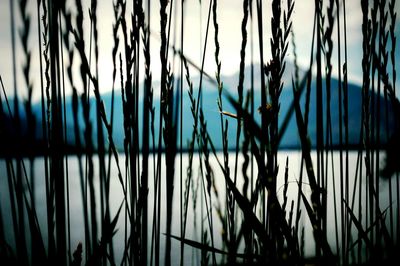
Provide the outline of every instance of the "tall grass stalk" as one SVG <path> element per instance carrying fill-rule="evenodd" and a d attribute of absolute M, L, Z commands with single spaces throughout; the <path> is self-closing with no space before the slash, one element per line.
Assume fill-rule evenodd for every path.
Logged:
<path fill-rule="evenodd" d="M 323 138 L 324 134 L 323 127 L 324 129 L 323 112 L 322 77 L 321 52 L 320 48 L 322 43 L 320 30 L 323 26 L 322 15 L 322 1 L 316 0 L 315 2 L 316 24 L 317 29 L 316 36 L 316 65 L 317 69 L 316 78 L 316 119 L 317 135 L 316 139 L 317 155 L 317 188 L 322 188 L 324 177 L 324 160 L 323 145 L 324 147 Z M 316 214 L 318 226 L 322 226 L 323 218 L 323 211 L 326 206 L 317 206 L 321 207 Z M 320 256 L 321 252 L 317 246 L 316 251 L 317 257 Z"/>
<path fill-rule="evenodd" d="M 14 216 L 18 215 L 18 219 L 14 219 L 14 226 L 18 227 L 19 230 L 15 229 L 15 237 L 17 248 L 18 246 L 17 254 L 21 259 L 22 262 L 27 263 L 28 260 L 25 234 L 24 223 L 24 203 L 22 193 L 23 193 L 22 174 L 22 158 L 19 156 L 17 156 L 16 161 L 16 167 L 14 175 L 15 190 L 15 194 L 16 206 L 12 208 L 17 212 Z M 15 132 L 17 136 L 21 136 L 21 126 L 19 104 L 17 76 L 16 63 L 16 50 L 15 23 L 14 5 L 14 1 L 10 1 L 10 16 L 12 51 L 13 64 L 12 68 L 13 68 L 14 103 L 14 114 L 13 112 Z M 20 145 L 18 142 L 16 149 L 20 149 Z M 9 165 L 12 170 L 14 173 L 13 166 Z M 12 164 L 12 161 L 9 161 L 8 164 Z"/>
<path fill-rule="evenodd" d="M 342 81 L 342 73 L 341 68 L 342 62 L 341 34 L 340 11 L 340 6 L 339 1 L 336 1 L 336 5 L 337 7 L 336 12 L 338 19 L 337 27 L 338 49 L 337 55 L 338 65 L 337 67 L 338 71 L 338 91 L 339 99 L 338 97 L 339 120 L 338 122 L 339 126 L 339 158 L 340 184 L 340 199 L 346 199 L 345 198 L 345 191 L 346 187 L 344 182 L 346 181 L 342 177 L 344 176 L 343 163 L 343 110 L 343 94 L 342 90 L 343 86 Z M 340 200 L 341 206 L 340 210 L 341 216 L 341 250 L 343 263 L 346 263 L 346 231 L 345 212 L 346 210 L 342 200 Z"/>
<path fill-rule="evenodd" d="M 29 37 L 31 20 L 30 16 L 27 10 L 27 1 L 19 1 L 19 7 L 23 23 L 22 28 L 20 31 L 20 35 L 25 61 L 23 67 L 24 81 L 27 92 L 27 96 L 24 104 L 26 117 L 27 129 L 28 134 L 27 138 L 28 144 L 32 143 L 33 144 L 36 137 L 35 131 L 36 127 L 36 121 L 32 109 L 32 104 L 33 86 L 30 80 L 31 52 L 28 46 Z M 36 227 L 34 225 L 35 221 L 33 216 L 36 212 L 30 210 L 35 210 L 35 194 L 33 192 L 29 194 L 30 198 L 29 200 L 32 207 L 30 209 L 26 194 L 22 191 L 24 186 L 32 187 L 34 192 L 35 187 L 34 160 L 34 156 L 32 152 L 28 152 L 28 156 L 30 173 L 29 171 L 29 181 L 28 178 L 24 181 L 17 181 L 21 186 L 21 191 L 24 203 L 25 203 L 28 210 L 28 220 L 31 226 L 32 232 L 36 231 Z M 32 256 L 32 263 L 37 263 L 39 254 L 38 250 L 40 241 L 38 241 L 38 235 L 32 233 L 31 242 L 31 251 L 34 256 Z M 23 161 L 21 161 L 24 172 L 26 178 L 27 175 Z M 24 213 L 20 213 L 20 215 L 25 215 Z M 23 184 L 26 182 L 26 185 Z"/>
<path fill-rule="evenodd" d="M 55 214 L 56 238 L 57 248 L 55 260 L 59 260 L 64 266 L 67 260 L 66 241 L 66 234 L 65 213 L 66 215 L 65 200 L 64 165 L 63 165 L 64 155 L 59 153 L 63 146 L 62 116 L 61 107 L 62 107 L 61 100 L 60 71 L 58 67 L 60 63 L 59 51 L 58 14 L 60 8 L 59 4 L 48 1 L 49 19 L 50 61 L 50 86 L 52 103 L 51 101 L 51 126 L 52 128 L 50 141 L 51 167 L 50 183 L 55 192 Z"/>
<path fill-rule="evenodd" d="M 347 24 L 346 15 L 347 17 L 346 8 L 346 4 L 344 1 L 343 6 L 343 24 L 344 30 L 343 28 L 344 36 L 344 63 L 342 67 L 343 77 L 343 91 L 344 97 L 343 101 L 344 109 L 344 118 L 343 116 L 344 123 L 345 147 L 344 145 L 345 151 L 345 200 L 349 203 L 349 186 L 350 188 L 349 181 L 349 111 L 348 77 L 347 66 L 348 62 L 347 49 Z M 351 229 L 349 223 L 350 218 L 346 214 L 345 221 L 347 233 L 346 240 L 346 244 L 344 248 L 348 249 L 349 243 L 350 238 L 351 240 Z M 350 254 L 346 253 L 346 263 L 349 263 L 349 255 Z"/>
<path fill-rule="evenodd" d="M 376 181 L 375 170 L 374 172 L 375 166 L 374 162 L 375 154 L 376 130 L 376 119 L 374 119 L 376 114 L 376 97 L 375 93 L 376 87 L 376 80 L 377 62 L 373 59 L 373 55 L 376 51 L 376 39 L 378 35 L 378 17 L 379 1 L 376 1 L 371 8 L 372 31 L 371 40 L 371 85 L 371 98 L 370 102 L 371 106 L 370 115 L 371 122 L 370 123 L 370 140 L 372 145 L 369 158 L 367 158 L 370 164 L 369 169 L 371 176 L 369 176 L 369 188 L 371 192 L 375 190 Z M 369 196 L 370 198 L 370 211 L 369 216 L 370 220 L 370 224 L 373 224 L 375 217 L 376 212 L 375 208 L 376 206 L 372 192 Z M 374 230 L 371 230 L 371 239 L 373 243 L 377 232 L 377 231 L 375 227 Z"/>
<path fill-rule="evenodd" d="M 72 261 L 71 255 L 69 251 L 71 250 L 71 244 L 70 221 L 70 192 L 69 185 L 70 187 L 69 174 L 69 160 L 66 155 L 64 163 L 65 174 L 66 198 L 66 221 L 67 233 L 66 231 L 67 237 L 67 249 L 68 261 Z M 61 77 L 62 89 L 61 87 L 62 93 L 62 110 L 63 126 L 62 124 L 63 130 L 63 140 L 64 144 L 68 143 L 67 130 L 66 98 L 65 93 L 66 88 L 65 81 L 65 72 L 64 68 L 61 68 Z M 64 53 L 62 43 L 60 46 L 60 58 L 61 58 L 60 62 L 63 67 L 65 65 L 64 60 Z M 58 17 L 60 28 L 62 28 L 61 12 L 59 12 Z M 63 39 L 62 31 L 59 31 L 59 36 L 61 44 Z M 63 9 L 63 7 L 60 8 Z"/>
<path fill-rule="evenodd" d="M 150 117 L 153 106 L 152 75 L 150 71 L 150 48 L 149 43 L 150 33 L 148 28 L 144 30 L 143 34 L 144 52 L 146 65 L 145 70 L 145 77 L 144 97 L 145 101 L 143 107 L 143 135 L 142 156 L 143 160 L 142 169 L 142 175 L 141 179 L 142 187 L 140 192 L 142 199 L 143 204 L 142 221 L 142 242 L 141 246 L 142 252 L 142 263 L 147 265 L 147 254 L 148 238 L 147 234 L 148 228 L 148 224 L 147 220 L 148 214 L 148 207 L 147 190 L 148 192 L 149 167 L 148 163 L 150 143 Z"/>
<path fill-rule="evenodd" d="M 173 82 L 167 68 L 168 54 L 168 44 L 169 36 L 166 31 L 168 17 L 166 11 L 168 1 L 160 0 L 160 20 L 161 38 L 160 55 L 161 65 L 160 110 L 160 141 L 161 139 L 161 135 L 163 135 L 166 151 L 166 213 L 167 211 L 166 220 L 166 231 L 167 235 L 171 235 L 172 204 L 172 201 L 174 185 L 174 169 L 176 133 L 173 123 Z M 171 240 L 168 236 L 166 239 L 165 261 L 165 265 L 171 265 Z M 163 133 L 161 133 L 161 129 L 163 129 Z M 159 140 L 159 145 L 162 144 Z M 164 121 L 164 127 L 163 124 L 163 119 Z"/>
<path fill-rule="evenodd" d="M 257 18 L 258 32 L 259 46 L 260 72 L 263 73 L 264 64 L 263 29 L 263 14 L 262 1 L 257 0 Z M 262 73 L 260 78 L 261 98 L 261 106 L 266 106 L 267 101 L 265 77 Z M 265 227 L 266 223 L 265 216 L 266 218 L 265 197 L 265 191 L 263 191 L 261 197 L 261 206 L 262 204 L 261 211 L 262 221 Z M 261 123 L 262 135 L 265 136 L 267 135 L 267 121 L 265 113 L 261 113 Z M 261 159 L 262 165 L 265 165 L 265 152 L 266 148 L 264 142 L 260 142 L 260 149 Z M 265 181 L 265 176 L 263 172 L 261 178 Z"/>
<path fill-rule="evenodd" d="M 183 223 L 184 219 L 183 214 L 183 207 L 184 203 L 183 199 L 184 191 L 183 184 L 184 180 L 183 173 L 183 125 L 184 127 L 183 118 L 183 83 L 184 63 L 182 57 L 180 60 L 180 81 L 179 86 L 181 98 L 180 99 L 180 126 L 179 124 L 180 131 L 179 135 L 180 153 L 180 211 L 180 228 L 181 238 L 184 238 Z M 183 55 L 184 51 L 184 0 L 181 0 L 180 6 L 181 10 L 180 17 L 181 15 L 180 32 L 180 49 Z M 184 262 L 184 245 L 182 242 L 180 247 L 181 253 L 180 251 L 181 258 L 180 265 L 183 266 Z"/>
<path fill-rule="evenodd" d="M 240 57 L 239 80 L 237 89 L 238 97 L 238 102 L 240 106 L 243 106 L 243 94 L 244 72 L 246 51 L 247 39 L 247 30 L 246 30 L 249 13 L 249 1 L 243 1 L 243 18 L 241 26 L 242 40 L 241 44 Z M 237 248 L 236 231 L 235 218 L 235 203 L 231 194 L 227 201 L 228 207 L 229 241 L 228 245 L 228 249 L 231 254 L 235 253 Z M 239 111 L 237 119 L 236 142 L 235 160 L 234 173 L 234 181 L 235 187 L 237 182 L 238 166 L 239 145 L 240 141 L 241 131 L 241 117 Z M 228 259 L 230 258 L 234 259 L 232 255 L 227 259 L 229 264 L 234 262 Z"/>
<path fill-rule="evenodd" d="M 384 88 L 385 109 L 385 120 L 386 140 L 388 141 L 390 137 L 389 136 L 390 132 L 389 123 L 388 99 L 388 97 L 387 92 Z M 395 4 L 391 2 L 388 5 L 390 16 L 390 22 L 389 27 L 388 34 L 390 33 L 391 37 L 394 33 L 393 32 L 394 28 L 393 15 L 393 10 L 394 6 L 390 6 Z M 392 235 L 392 237 L 394 232 L 393 229 L 393 208 L 390 208 L 389 213 L 389 225 L 390 235 Z M 389 201 L 393 203 L 392 186 L 392 179 L 390 179 L 389 182 Z M 387 61 L 389 57 L 389 53 L 387 53 L 386 60 Z M 393 65 L 392 67 L 392 73 L 393 71 Z M 391 53 L 393 51 L 393 47 L 392 49 Z M 388 63 L 388 61 L 387 63 L 386 61 L 386 66 Z"/>
<path fill-rule="evenodd" d="M 255 102 L 255 94 L 254 87 L 255 89 L 254 64 L 254 22 L 253 20 L 254 16 L 254 12 L 253 1 L 251 0 L 249 2 L 250 25 L 250 56 L 251 60 L 250 85 L 250 109 L 251 115 L 254 120 Z M 247 242 L 246 245 L 247 252 L 250 254 L 253 252 L 253 248 L 254 236 L 253 232 L 249 231 L 251 232 L 245 233 L 245 238 Z M 250 172 L 251 170 L 250 179 L 250 192 L 254 191 L 254 175 L 255 177 L 254 168 L 254 158 L 255 157 L 251 156 L 250 161 Z M 247 191 L 244 189 L 243 193 L 247 194 Z M 250 143 L 251 147 L 254 144 Z"/>
<path fill-rule="evenodd" d="M 108 203 L 103 200 L 107 198 L 105 196 L 106 184 L 106 176 L 105 153 L 105 149 L 103 125 L 101 119 L 101 112 L 100 110 L 101 106 L 101 102 L 97 100 L 96 103 L 96 114 L 97 136 L 97 152 L 99 163 L 99 180 L 100 202 L 100 214 L 102 218 L 105 216 L 106 209 L 108 209 Z M 100 80 L 98 68 L 99 60 L 98 31 L 97 22 L 97 0 L 91 0 L 91 6 L 89 12 L 90 20 L 91 24 L 91 28 L 93 28 L 93 36 L 89 37 L 92 39 L 93 38 L 94 46 L 94 56 L 95 58 L 94 75 L 100 83 Z M 103 226 L 103 219 L 100 220 L 99 230 L 101 233 Z"/>
<path fill-rule="evenodd" d="M 336 252 L 339 252 L 338 228 L 337 219 L 336 196 L 335 175 L 334 166 L 333 151 L 332 144 L 333 146 L 332 133 L 331 104 L 331 90 L 332 64 L 331 60 L 333 51 L 333 42 L 332 38 L 335 20 L 334 9 L 335 5 L 335 1 L 331 0 L 327 8 L 327 12 L 328 24 L 323 36 L 323 40 L 324 44 L 327 48 L 325 48 L 326 76 L 326 116 L 326 163 L 325 174 L 327 179 L 329 175 L 328 173 L 329 169 L 329 152 L 331 156 L 332 179 L 333 195 L 335 218 L 335 225 L 336 247 Z M 324 214 L 324 223 L 323 227 L 327 229 L 327 207 Z M 324 206 L 326 206 L 327 196 L 327 192 L 323 196 Z M 328 183 L 326 179 L 325 186 L 322 187 L 326 192 L 328 187 Z"/>
<path fill-rule="evenodd" d="M 390 29 L 391 47 L 390 56 L 392 68 L 392 82 L 393 86 L 394 98 L 396 98 L 396 73 L 395 58 L 396 44 L 397 39 L 395 35 L 395 31 L 397 12 L 395 12 L 396 8 L 395 10 L 396 5 L 395 1 L 393 1 L 389 3 L 389 11 L 391 24 L 390 25 Z M 399 199 L 399 175 L 400 174 L 396 173 L 396 195 L 397 200 L 396 202 L 398 206 L 400 202 Z M 399 219 L 396 219 L 398 223 L 396 224 L 397 238 L 395 239 L 400 239 L 400 228 Z M 395 225 L 393 223 L 394 216 L 391 207 L 390 212 L 391 220 L 391 231 L 393 229 Z M 392 184 L 392 179 L 390 179 L 389 182 L 390 191 L 393 191 L 391 190 Z M 399 214 L 399 209 L 396 217 L 400 217 Z M 390 200 L 392 203 L 392 197 L 390 194 Z M 395 113 L 395 119 L 399 119 L 398 118 Z M 392 232 L 392 231 L 391 232 L 392 237 L 393 236 L 394 236 Z"/>
<path fill-rule="evenodd" d="M 37 0 L 37 13 L 38 35 L 38 44 L 40 72 L 40 85 L 41 93 L 40 91 L 41 99 L 41 108 L 42 130 L 42 135 L 44 142 L 45 148 L 44 146 L 45 151 L 44 158 L 44 175 L 46 187 L 46 202 L 48 207 L 47 197 L 48 193 L 47 185 L 49 178 L 49 171 L 48 148 L 48 131 L 46 125 L 47 125 L 46 118 L 46 111 L 49 108 L 46 108 L 45 99 L 46 98 L 44 88 L 45 90 L 43 75 L 44 74 L 43 63 L 42 37 L 41 22 L 42 18 L 44 20 L 46 14 L 45 9 L 45 0 L 42 5 L 44 10 L 43 17 L 41 15 L 40 8 L 42 0 Z M 33 186 L 33 192 L 35 189 Z"/>

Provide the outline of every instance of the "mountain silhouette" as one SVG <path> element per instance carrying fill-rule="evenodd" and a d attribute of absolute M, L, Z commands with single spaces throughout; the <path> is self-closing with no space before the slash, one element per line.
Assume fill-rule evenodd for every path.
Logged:
<path fill-rule="evenodd" d="M 204 78 L 201 97 L 201 105 L 207 125 L 207 129 L 216 149 L 222 149 L 222 138 L 220 122 L 220 115 L 217 104 L 218 94 L 217 86 L 209 80 Z M 354 147 L 361 144 L 360 133 L 362 118 L 362 88 L 356 84 L 348 83 L 348 122 L 349 146 Z M 374 117 L 374 121 L 380 121 L 380 145 L 387 143 L 395 124 L 391 103 L 388 99 L 388 128 L 386 123 L 385 97 L 370 93 L 371 98 L 376 108 L 379 102 L 381 107 L 380 118 Z M 332 132 L 332 145 L 335 147 L 339 145 L 340 136 L 339 129 L 339 119 L 343 121 L 344 110 L 342 110 L 342 117 L 339 116 L 339 81 L 335 78 L 331 79 L 331 96 L 330 105 Z M 278 116 L 280 129 L 285 117 L 291 107 L 293 100 L 293 94 L 291 78 L 294 68 L 291 64 L 287 64 L 285 73 L 283 77 L 284 86 L 280 98 L 280 108 Z M 114 100 L 113 137 L 117 149 L 123 150 L 124 136 L 123 124 L 124 120 L 122 104 L 121 90 L 115 90 Z M 185 79 L 183 97 L 183 124 L 182 131 L 183 149 L 187 148 L 192 135 L 194 119 L 190 109 L 190 103 Z M 280 142 L 279 149 L 299 149 L 301 145 L 296 122 L 295 115 L 292 115 Z M 314 79 L 311 83 L 310 108 L 308 128 L 308 134 L 312 147 L 315 147 L 317 131 L 316 120 L 316 84 Z M 67 134 L 66 139 L 69 146 L 73 147 L 75 143 L 74 126 L 72 106 L 72 97 L 68 96 L 66 100 L 66 120 Z M 155 136 L 158 136 L 159 114 L 160 101 L 159 96 L 159 82 L 155 81 L 152 85 L 154 92 L 153 104 L 155 109 Z M 239 75 L 237 74 L 221 77 L 226 91 L 234 97 L 237 95 L 236 90 Z M 237 120 L 227 116 L 223 117 L 228 120 L 228 148 L 233 149 L 236 143 L 236 132 Z M 42 143 L 41 106 L 39 102 L 32 107 L 37 120 L 36 135 L 37 143 Z M 90 114 L 93 129 L 92 136 L 93 143 L 96 143 L 97 137 L 95 103 L 93 96 L 90 100 L 91 109 Z M 108 120 L 110 121 L 112 93 L 108 92 L 101 95 L 105 106 Z M 260 106 L 260 83 L 258 79 L 254 79 L 255 98 L 254 102 L 255 110 Z M 246 66 L 245 71 L 244 89 L 248 91 L 251 85 L 251 66 Z M 326 110 L 327 104 L 325 83 L 323 79 L 324 137 L 326 141 Z M 80 138 L 83 144 L 85 125 L 81 106 L 80 106 L 78 120 L 81 134 Z M 223 94 L 222 98 L 224 111 L 236 113 L 235 109 L 231 106 Z M 194 97 L 198 95 L 199 76 L 195 76 L 192 81 L 194 88 Z M 4 120 L 7 130 L 8 137 L 17 135 L 12 132 L 9 120 Z M 303 91 L 300 104 L 304 116 L 305 96 L 305 90 Z M 143 100 L 140 96 L 139 107 L 139 117 L 142 118 L 143 106 Z M 255 78 L 260 77 L 260 66 L 253 67 Z M 15 140 L 7 140 L 7 136 L 2 136 L 3 143 L 5 139 L 9 147 Z M 256 110 L 254 120 L 260 123 L 260 115 Z M 26 118 L 22 114 L 20 124 L 25 124 Z M 142 134 L 141 118 L 139 121 L 139 135 Z M 175 79 L 176 92 L 178 89 L 179 79 Z M 141 84 L 139 93 L 143 96 L 143 84 Z M 300 77 L 304 76 L 304 71 L 300 71 Z M 344 125 L 342 139 L 344 144 Z M 23 137 L 26 133 L 22 132 L 19 136 Z M 26 127 L 21 127 L 22 131 L 26 131 Z M 179 139 L 176 140 L 179 148 Z M 178 133 L 180 131 L 178 122 Z M 107 142 L 107 135 L 104 140 Z"/>

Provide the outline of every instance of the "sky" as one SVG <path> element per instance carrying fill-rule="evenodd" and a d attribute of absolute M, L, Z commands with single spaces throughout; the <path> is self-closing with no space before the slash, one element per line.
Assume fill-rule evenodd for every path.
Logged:
<path fill-rule="evenodd" d="M 10 98 L 13 94 L 13 81 L 10 2 L 14 1 L 14 14 L 16 22 L 16 32 L 17 92 L 20 97 L 26 97 L 26 86 L 21 69 L 26 57 L 22 51 L 19 35 L 21 28 L 21 14 L 17 0 L 0 0 L 0 73 L 6 92 Z M 240 49 L 242 37 L 241 26 L 243 15 L 243 1 L 235 0 L 218 0 L 218 14 L 221 68 L 222 74 L 228 76 L 238 72 L 240 63 Z M 184 8 L 184 44 L 183 51 L 184 55 L 200 67 L 206 30 L 209 1 L 186 0 Z M 101 92 L 111 91 L 112 85 L 112 50 L 114 43 L 112 35 L 113 13 L 112 0 L 100 0 L 98 4 L 98 19 L 100 56 L 98 64 L 99 68 L 99 82 Z M 358 83 L 362 81 L 361 63 L 362 51 L 362 42 L 361 27 L 362 17 L 360 5 L 360 1 L 346 1 L 346 8 L 348 64 L 349 81 Z M 299 65 L 305 68 L 309 63 L 313 24 L 314 1 L 308 0 L 296 0 L 292 20 Z M 32 20 L 28 46 L 32 54 L 32 62 L 30 72 L 30 81 L 34 87 L 33 97 L 35 101 L 40 100 L 40 79 L 37 10 L 36 1 L 29 0 L 27 11 Z M 151 69 L 153 76 L 153 80 L 159 80 L 161 66 L 159 58 L 160 41 L 159 2 L 152 0 L 151 5 Z M 246 66 L 252 62 L 251 53 L 252 47 L 255 63 L 259 62 L 258 36 L 256 18 L 247 23 L 248 41 L 246 53 Z M 271 59 L 269 43 L 270 35 L 270 1 L 263 1 L 264 57 L 265 63 Z M 214 57 L 214 31 L 211 19 L 205 59 L 205 71 L 214 77 L 216 69 Z M 180 1 L 169 1 L 175 2 L 172 11 L 172 30 L 171 37 L 179 47 L 180 41 Z M 89 17 L 88 13 L 90 1 L 83 1 L 85 13 L 84 24 L 86 38 L 89 38 Z M 337 41 L 338 37 L 335 29 L 333 34 L 334 44 L 333 62 L 334 68 L 334 76 L 337 76 Z M 175 73 L 179 74 L 178 60 L 174 60 L 171 51 L 169 61 Z M 286 61 L 293 62 L 293 48 L 290 44 Z M 74 1 L 67 1 L 68 6 L 75 15 Z M 75 64 L 75 77 L 79 77 L 79 65 Z M 400 58 L 400 50 L 397 44 L 396 57 Z M 194 76 L 199 74 L 192 68 L 190 73 Z M 343 45 L 341 62 L 344 63 Z M 343 14 L 341 14 L 341 27 L 343 27 Z M 285 7 L 287 1 L 282 1 L 282 6 Z M 253 23 L 253 34 L 251 34 L 251 23 Z M 399 23 L 397 22 L 397 32 L 399 32 Z M 399 14 L 399 3 L 396 9 Z M 396 88 L 400 87 L 396 80 Z M 175 27 L 178 33 L 173 33 Z M 133 10 L 128 6 L 128 10 Z M 344 36 L 339 37 L 343 40 Z"/>

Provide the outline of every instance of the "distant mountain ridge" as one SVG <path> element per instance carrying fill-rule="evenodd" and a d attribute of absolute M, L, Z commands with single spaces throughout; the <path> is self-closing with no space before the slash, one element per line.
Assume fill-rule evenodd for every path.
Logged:
<path fill-rule="evenodd" d="M 202 106 L 209 134 L 216 148 L 222 149 L 222 139 L 220 125 L 220 116 L 217 105 L 218 93 L 216 86 L 204 77 L 202 96 Z M 354 84 L 348 84 L 349 114 L 349 145 L 354 146 L 360 144 L 360 137 L 362 102 L 362 94 L 361 87 Z M 124 120 L 122 106 L 121 90 L 116 90 L 114 97 L 113 139 L 118 149 L 123 150 L 124 136 L 123 124 Z M 291 64 L 287 64 L 286 73 L 283 78 L 284 86 L 280 98 L 279 126 L 281 126 L 293 100 L 293 92 L 291 86 L 291 74 L 294 68 Z M 332 77 L 331 84 L 331 104 L 332 140 L 333 147 L 339 145 L 339 112 L 338 107 L 339 101 L 338 80 Z M 193 125 L 193 119 L 190 109 L 190 103 L 185 79 L 184 84 L 183 107 L 183 150 L 188 147 L 188 143 L 192 135 Z M 297 125 L 293 114 L 280 143 L 280 149 L 300 149 L 300 142 Z M 310 111 L 308 129 L 309 138 L 314 148 L 317 132 L 316 123 L 316 97 L 315 93 L 316 87 L 315 81 L 312 81 L 311 86 Z M 73 147 L 75 142 L 72 106 L 72 96 L 66 98 L 67 128 L 67 142 Z M 223 76 L 224 88 L 235 97 L 239 74 L 228 76 Z M 229 148 L 233 149 L 236 141 L 236 119 L 224 116 L 228 121 L 229 126 L 228 139 Z M 97 143 L 97 135 L 95 123 L 95 98 L 90 98 L 92 127 L 93 131 L 92 137 L 93 143 Z M 41 140 L 41 103 L 32 106 L 37 119 L 37 129 L 36 134 Z M 110 120 L 112 93 L 108 92 L 101 95 L 105 105 L 108 120 Z M 382 107 L 381 116 L 381 143 L 387 143 L 386 135 L 385 112 Z M 157 137 L 159 130 L 159 98 L 155 97 L 153 103 L 156 110 L 155 115 L 155 134 Z M 255 110 L 260 104 L 260 81 L 256 78 L 254 82 L 255 96 Z M 245 68 L 245 81 L 244 86 L 245 90 L 249 89 L 251 83 L 250 80 L 251 66 Z M 83 143 L 84 122 L 81 108 L 79 108 L 79 123 L 81 130 L 81 139 Z M 223 107 L 225 111 L 236 112 L 223 95 Z M 199 76 L 193 77 L 194 94 L 197 98 Z M 323 107 L 325 113 L 327 104 L 326 99 L 325 80 L 323 80 L 323 96 L 324 100 Z M 143 99 L 139 101 L 139 117 L 142 118 L 143 106 Z M 254 78 L 260 77 L 260 69 L 257 65 L 254 69 Z M 375 96 L 375 105 L 379 101 L 384 107 L 384 98 Z M 395 124 L 393 116 L 389 115 L 389 129 Z M 304 115 L 305 93 L 303 93 L 301 100 L 301 106 Z M 154 90 L 158 90 L 159 82 L 155 81 L 153 85 Z M 260 121 L 259 113 L 255 112 L 255 121 Z M 139 128 L 139 134 L 142 135 L 142 127 L 140 123 Z M 390 115 L 392 109 L 389 101 L 388 108 Z M 140 90 L 141 95 L 143 86 L 141 83 Z M 179 84 L 179 79 L 176 79 L 175 84 Z M 302 70 L 299 77 L 305 74 Z M 324 120 L 326 124 L 326 117 L 324 112 Z M 179 147 L 179 138 L 176 143 Z M 25 121 L 23 116 L 20 121 Z M 107 135 L 104 140 L 107 141 Z M 324 128 L 324 136 L 326 131 Z"/>

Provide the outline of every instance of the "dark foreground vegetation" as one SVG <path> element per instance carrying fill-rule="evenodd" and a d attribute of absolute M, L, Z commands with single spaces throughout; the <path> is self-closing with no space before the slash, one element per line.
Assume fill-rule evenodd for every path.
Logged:
<path fill-rule="evenodd" d="M 295 59 L 291 84 L 285 84 L 292 94 L 291 103 L 281 101 L 288 52 L 296 55 L 295 34 L 292 30 L 292 15 L 300 1 L 278 1 L 244 0 L 241 30 L 241 48 L 236 91 L 225 89 L 221 79 L 219 13 L 217 0 L 202 1 L 209 9 L 202 22 L 207 25 L 203 40 L 202 63 L 197 66 L 185 56 L 185 36 L 173 44 L 173 34 L 183 35 L 185 24 L 185 1 L 160 0 L 160 35 L 159 58 L 150 57 L 150 20 L 152 1 L 113 1 L 113 85 L 110 102 L 105 103 L 100 92 L 98 67 L 100 54 L 98 39 L 100 13 L 95 0 L 91 0 L 89 12 L 83 8 L 81 1 L 35 1 L 37 11 L 27 10 L 27 0 L 10 0 L 10 13 L 22 17 L 22 26 L 16 29 L 16 18 L 11 16 L 12 39 L 14 97 L 8 97 L 2 80 L 0 98 L 0 135 L 3 160 L 0 176 L 0 190 L 9 207 L 4 212 L 4 203 L 0 204 L 0 261 L 2 265 L 171 265 L 171 261 L 189 264 L 184 258 L 191 252 L 192 263 L 204 265 L 236 264 L 307 265 L 374 265 L 395 259 L 400 235 L 399 190 L 400 106 L 396 93 L 396 0 L 361 1 L 362 59 L 359 63 L 363 73 L 358 111 L 353 109 L 349 92 L 347 62 L 352 59 L 347 50 L 346 0 L 315 0 L 314 27 L 310 36 L 311 56 L 307 71 L 300 72 Z M 295 183 L 288 183 L 290 173 L 296 170 L 277 162 L 281 139 L 292 116 L 296 122 L 296 134 L 301 145 L 301 167 Z M 203 91 L 206 78 L 216 92 L 217 123 L 210 124 L 203 108 Z M 71 217 L 73 200 L 82 202 L 82 243 L 71 242 Z M 212 74 L 204 68 L 206 49 L 213 49 L 217 72 Z M 118 180 L 122 197 L 119 208 L 111 208 L 115 192 L 111 191 L 112 180 Z M 69 184 L 72 178 L 79 179 L 81 199 L 71 199 Z M 383 176 L 388 184 L 388 207 L 381 204 L 380 186 Z M 310 240 L 316 248 L 311 256 L 305 254 L 306 227 L 312 228 Z M 40 91 L 41 99 L 39 116 L 34 112 L 32 98 L 35 91 Z M 45 184 L 45 196 L 38 203 L 34 195 L 38 183 Z M 123 132 L 122 147 L 117 147 L 113 132 L 118 126 Z M 39 73 L 34 73 L 31 61 L 33 52 L 40 56 Z M 259 54 L 255 55 L 247 43 L 258 35 Z M 21 42 L 24 63 L 20 66 L 16 60 L 17 42 Z M 77 176 L 70 175 L 70 156 L 77 157 Z M 155 61 L 161 61 L 160 76 L 152 76 L 151 65 Z M 122 119 L 115 118 L 114 109 L 117 95 L 122 109 Z M 37 34 L 38 50 L 29 50 L 28 39 Z M 251 57 L 251 68 L 250 77 L 245 77 L 245 57 Z M 36 209 L 39 205 L 46 205 L 45 224 Z M 23 69 L 24 83 L 16 85 L 16 71 Z M 358 152 L 355 166 L 349 163 L 349 150 Z M 356 129 L 348 111 L 360 113 Z M 359 133 L 358 144 L 349 139 L 349 130 Z M 33 76 L 40 78 L 40 88 L 34 88 L 31 82 Z M 39 175 L 33 170 L 40 154 L 41 170 Z M 313 137 L 309 134 L 310 119 L 316 121 Z M 288 195 L 288 186 L 296 186 L 296 195 Z M 200 78 L 193 82 L 191 70 L 197 70 Z M 190 127 L 190 138 L 183 138 L 183 129 Z M 172 60 L 180 60 L 176 71 L 170 67 Z M 265 5 L 273 11 L 271 17 L 264 15 Z M 200 224 L 192 224 L 192 215 L 200 217 Z M 271 36 L 263 36 L 266 24 L 271 30 Z M 31 27 L 33 17 L 38 20 L 38 28 Z M 184 152 L 188 161 L 186 170 L 182 163 Z M 114 240 L 117 232 L 123 235 L 121 242 Z M 219 137 L 208 133 L 218 127 Z M 174 16 L 178 20 L 174 29 L 170 20 Z M 224 187 L 217 187 L 216 179 L 223 180 Z M 335 68 L 338 75 L 337 82 L 332 82 Z M 82 25 L 90 20 L 90 32 Z M 338 54 L 337 65 L 332 64 L 334 54 Z M 26 97 L 20 100 L 17 95 L 23 90 Z M 172 249 L 179 246 L 179 254 L 171 254 Z M 71 100 L 66 102 L 66 92 L 71 91 Z M 339 161 L 333 161 L 334 151 L 339 154 Z M 159 87 L 153 87 L 154 79 L 160 80 Z M 251 79 L 250 86 L 245 86 L 244 79 Z M 173 216 L 174 209 L 179 209 L 179 217 Z M 178 223 L 179 234 L 171 229 Z M 334 165 L 339 164 L 339 172 L 333 172 Z M 190 111 L 191 120 L 182 119 Z M 196 229 L 201 237 L 191 237 Z M 279 113 L 283 103 L 287 112 Z M 356 169 L 355 175 L 350 176 L 350 169 Z M 267 41 L 271 51 L 264 51 Z M 333 94 L 337 95 L 337 101 L 330 100 Z M 332 120 L 333 110 L 339 114 Z M 198 159 L 199 170 L 193 168 Z M 309 105 L 314 96 L 316 105 Z M 172 205 L 177 197 L 179 206 Z M 72 134 L 74 144 L 67 139 Z M 335 219 L 327 219 L 333 212 Z"/>

